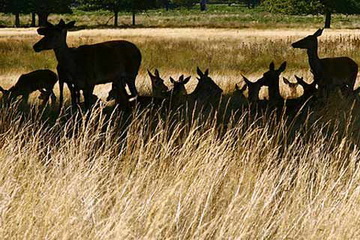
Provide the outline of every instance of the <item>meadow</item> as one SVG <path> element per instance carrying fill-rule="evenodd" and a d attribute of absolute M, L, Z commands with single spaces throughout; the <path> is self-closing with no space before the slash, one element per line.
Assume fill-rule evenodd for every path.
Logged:
<path fill-rule="evenodd" d="M 52 118 L 51 109 L 40 110 L 33 95 L 30 108 L 19 112 L 16 104 L 0 107 L 0 239 L 174 239 L 210 239 L 214 238 L 247 239 L 354 239 L 359 237 L 360 197 L 359 136 L 360 118 L 359 103 L 335 96 L 317 108 L 292 117 L 276 112 L 256 115 L 245 109 L 224 122 L 220 114 L 191 118 L 183 116 L 183 112 L 175 110 L 169 114 L 153 109 L 140 109 L 129 114 L 109 110 L 104 101 L 97 106 L 89 118 L 80 112 L 71 115 L 68 110 L 59 118 Z M 291 48 L 291 43 L 314 32 L 316 28 L 282 29 L 239 29 L 141 28 L 143 29 L 93 30 L 74 31 L 69 34 L 70 46 L 122 38 L 136 43 L 142 51 L 144 59 L 137 85 L 141 95 L 150 95 L 150 81 L 145 70 L 158 68 L 169 86 L 168 76 L 193 75 L 189 88 L 190 93 L 196 84 L 196 66 L 210 69 L 210 75 L 224 90 L 224 94 L 232 94 L 236 84 L 243 85 L 241 73 L 254 80 L 260 77 L 273 60 L 278 67 L 285 60 L 289 64 L 284 76 L 293 79 L 294 74 L 304 76 L 307 81 L 312 81 L 305 52 Z M 5 89 L 15 83 L 21 73 L 41 68 L 55 69 L 56 63 L 52 52 L 34 53 L 31 46 L 39 39 L 34 29 L 0 29 L 0 83 Z M 338 30 L 325 31 L 320 44 L 320 56 L 348 56 L 360 63 L 360 33 L 355 30 Z M 111 86 L 106 85 L 97 87 L 95 93 L 104 100 Z M 283 95 L 289 94 L 289 90 L 282 84 Z"/>

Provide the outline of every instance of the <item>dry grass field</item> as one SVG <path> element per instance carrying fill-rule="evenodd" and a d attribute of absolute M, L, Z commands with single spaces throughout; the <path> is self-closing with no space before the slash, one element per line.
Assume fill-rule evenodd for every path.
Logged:
<path fill-rule="evenodd" d="M 360 105 L 345 98 L 334 97 L 308 114 L 304 113 L 294 118 L 274 113 L 255 115 L 245 110 L 224 122 L 220 114 L 191 118 L 178 109 L 169 114 L 153 109 L 138 110 L 128 114 L 111 111 L 104 103 L 95 108 L 89 118 L 79 113 L 71 115 L 67 112 L 59 118 L 54 118 L 52 109 L 39 110 L 33 95 L 29 109 L 19 109 L 16 104 L 0 107 L 0 239 L 355 239 L 360 238 L 360 168 L 359 164 L 360 152 Z M 158 68 L 164 77 L 188 74 L 193 76 L 189 86 L 189 92 L 196 86 L 195 67 L 210 68 L 210 75 L 225 90 L 225 94 L 232 94 L 235 83 L 242 84 L 241 73 L 254 80 L 262 75 L 272 60 L 278 65 L 288 60 L 288 70 L 283 75 L 292 78 L 295 73 L 311 81 L 305 52 L 289 47 L 292 42 L 315 31 L 315 29 L 283 30 L 179 29 L 149 29 L 107 30 L 72 31 L 69 36 L 71 46 L 121 38 L 135 42 L 142 51 L 144 59 L 137 85 L 142 95 L 150 94 L 150 82 L 145 70 Z M 53 52 L 35 54 L 31 46 L 40 38 L 35 35 L 35 29 L 26 30 L 0 29 L 0 85 L 6 88 L 11 86 L 21 73 L 41 68 L 56 68 Z M 320 56 L 348 56 L 360 63 L 360 32 L 355 30 L 333 30 L 325 32 L 320 44 Z M 106 98 L 110 85 L 97 87 L 96 92 L 102 99 Z M 282 86 L 284 96 L 289 94 L 289 90 Z"/>

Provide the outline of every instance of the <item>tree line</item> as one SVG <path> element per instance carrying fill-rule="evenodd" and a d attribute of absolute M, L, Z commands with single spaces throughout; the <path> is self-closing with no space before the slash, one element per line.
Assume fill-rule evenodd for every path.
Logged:
<path fill-rule="evenodd" d="M 50 14 L 55 13 L 60 14 L 67 13 L 71 13 L 73 8 L 79 8 L 86 11 L 108 10 L 112 12 L 114 16 L 114 26 L 118 26 L 119 12 L 127 12 L 132 13 L 132 24 L 136 25 L 136 14 L 149 9 L 165 8 L 167 10 L 177 7 L 184 7 L 191 8 L 198 3 L 201 11 L 206 11 L 208 3 L 221 3 L 230 5 L 238 3 L 246 4 L 249 8 L 253 8 L 261 4 L 269 12 L 299 15 L 300 14 L 323 14 L 325 17 L 325 28 L 330 28 L 332 18 L 332 14 L 336 13 L 349 14 L 360 14 L 360 0 L 0 0 L 0 12 L 13 14 L 15 17 L 14 23 L 17 28 L 21 25 L 20 18 L 20 14 L 32 14 L 31 26 L 44 26 L 46 23 Z"/>

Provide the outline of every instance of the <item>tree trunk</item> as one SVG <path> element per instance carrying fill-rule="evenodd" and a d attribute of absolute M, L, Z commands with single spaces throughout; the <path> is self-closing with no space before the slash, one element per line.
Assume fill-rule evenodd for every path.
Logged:
<path fill-rule="evenodd" d="M 136 24 L 136 11 L 133 11 L 132 14 L 132 25 L 135 26 Z"/>
<path fill-rule="evenodd" d="M 33 11 L 33 13 L 31 13 L 31 27 L 36 27 L 36 15 Z"/>
<path fill-rule="evenodd" d="M 39 25 L 41 27 L 46 26 L 47 21 L 48 23 L 48 18 L 50 14 L 46 13 L 38 13 Z"/>
<path fill-rule="evenodd" d="M 331 28 L 331 26 L 332 14 L 330 10 L 327 10 L 325 16 L 325 28 Z"/>
<path fill-rule="evenodd" d="M 20 13 L 15 13 L 15 25 L 16 27 L 20 27 Z"/>
<path fill-rule="evenodd" d="M 114 26 L 117 27 L 118 27 L 118 17 L 119 13 L 120 12 L 116 11 L 114 13 Z"/>
<path fill-rule="evenodd" d="M 207 10 L 206 3 L 207 5 L 207 1 L 205 0 L 201 0 L 200 3 L 200 10 L 202 11 L 206 11 Z"/>

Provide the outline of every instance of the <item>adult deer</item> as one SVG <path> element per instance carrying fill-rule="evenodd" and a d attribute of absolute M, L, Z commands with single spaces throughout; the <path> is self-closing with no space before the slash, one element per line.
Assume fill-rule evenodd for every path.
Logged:
<path fill-rule="evenodd" d="M 172 91 L 171 89 L 170 92 L 170 103 L 172 107 L 178 107 L 184 104 L 188 99 L 188 94 L 186 89 L 185 86 L 190 80 L 191 78 L 191 76 L 190 76 L 186 78 L 182 74 L 177 81 L 171 77 L 170 76 L 170 80 L 173 85 Z"/>
<path fill-rule="evenodd" d="M 16 84 L 8 90 L 4 90 L 1 86 L 0 90 L 3 94 L 3 99 L 6 101 L 10 101 L 17 98 L 17 97 L 22 96 L 22 101 L 27 102 L 30 94 L 36 91 L 40 91 L 39 99 L 43 100 L 42 105 L 44 105 L 48 102 L 51 96 L 52 105 L 56 103 L 56 97 L 53 91 L 54 86 L 58 80 L 57 74 L 49 70 L 38 70 L 33 72 L 26 74 L 21 75 Z"/>
<path fill-rule="evenodd" d="M 194 91 L 190 94 L 189 95 L 189 99 L 192 103 L 196 103 L 199 106 L 203 106 L 210 105 L 214 107 L 218 104 L 221 98 L 223 91 L 213 80 L 209 75 L 209 69 L 208 69 L 204 72 L 203 73 L 199 67 L 197 67 L 197 73 L 199 77 L 197 77 L 198 83 Z"/>
<path fill-rule="evenodd" d="M 250 81 L 248 78 L 243 75 L 242 74 L 243 79 L 245 82 L 248 88 L 248 98 L 249 102 L 254 103 L 258 102 L 259 100 L 259 93 L 261 89 L 264 84 L 264 80 L 263 79 L 255 82 Z"/>
<path fill-rule="evenodd" d="M 264 73 L 263 77 L 259 80 L 257 81 L 263 82 L 264 86 L 268 87 L 269 96 L 269 100 L 271 104 L 276 106 L 277 105 L 282 104 L 284 99 L 282 97 L 280 93 L 279 79 L 282 72 L 286 71 L 287 63 L 283 62 L 279 69 L 275 69 L 275 65 L 273 61 L 269 66 L 269 70 L 265 73 Z"/>
<path fill-rule="evenodd" d="M 307 36 L 299 41 L 292 44 L 293 48 L 306 49 L 307 51 L 309 64 L 315 80 L 319 87 L 320 92 L 322 96 L 326 96 L 328 92 L 329 92 L 337 88 L 344 90 L 349 89 L 353 92 L 358 72 L 358 65 L 355 61 L 350 58 L 346 57 L 328 58 L 319 58 L 318 53 L 318 39 L 322 34 L 324 29 L 320 29 L 312 35 Z"/>
<path fill-rule="evenodd" d="M 63 86 L 65 81 L 71 92 L 73 105 L 75 105 L 79 90 L 82 90 L 84 95 L 86 108 L 89 109 L 93 98 L 93 92 L 95 85 L 107 83 L 113 83 L 114 88 L 118 90 L 117 103 L 127 103 L 129 99 L 138 95 L 135 85 L 135 81 L 140 67 L 142 58 L 140 50 L 132 43 L 123 40 L 105 42 L 92 45 L 84 45 L 77 48 L 69 48 L 66 41 L 68 30 L 74 27 L 75 23 L 74 21 L 67 24 L 61 19 L 58 25 L 53 25 L 48 22 L 46 27 L 37 29 L 39 35 L 45 36 L 38 42 L 33 47 L 36 52 L 40 52 L 46 50 L 54 50 L 58 64 L 57 68 L 59 76 L 60 94 L 60 110 L 63 103 Z M 126 84 L 129 88 L 131 95 L 129 96 L 126 90 Z"/>

